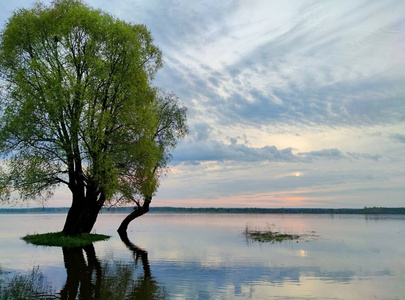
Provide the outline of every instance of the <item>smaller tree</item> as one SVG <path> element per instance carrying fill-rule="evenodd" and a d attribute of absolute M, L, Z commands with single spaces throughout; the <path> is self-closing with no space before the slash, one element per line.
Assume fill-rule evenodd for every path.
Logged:
<path fill-rule="evenodd" d="M 165 174 L 168 169 L 168 164 L 171 160 L 172 156 L 172 151 L 175 147 L 179 139 L 184 137 L 188 132 L 188 128 L 186 124 L 186 118 L 187 112 L 186 108 L 179 106 L 178 99 L 172 94 L 167 94 L 163 92 L 159 92 L 156 98 L 155 115 L 157 122 L 154 132 L 149 136 L 150 140 L 156 145 L 159 152 L 156 160 L 150 165 L 151 160 L 146 160 L 144 165 L 139 165 L 135 168 L 129 168 L 126 173 L 122 176 L 120 195 L 118 199 L 114 199 L 119 203 L 131 203 L 135 204 L 134 210 L 123 220 L 118 230 L 121 235 L 126 232 L 128 226 L 132 221 L 148 212 L 151 201 L 159 185 L 160 178 Z M 142 162 L 144 160 L 140 159 L 138 161 Z"/>

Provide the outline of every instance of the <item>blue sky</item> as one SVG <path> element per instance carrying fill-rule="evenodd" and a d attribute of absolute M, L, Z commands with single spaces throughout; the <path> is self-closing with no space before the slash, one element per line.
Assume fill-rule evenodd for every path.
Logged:
<path fill-rule="evenodd" d="M 154 201 L 154 206 L 235 207 L 334 207 L 405 206 L 405 1 L 252 1 L 129 0 L 109 1 L 90 0 L 86 2 L 129 22 L 146 24 L 164 55 L 164 67 L 157 75 L 155 84 L 175 93 L 189 110 L 190 134 L 175 150 L 170 172 L 163 180 Z M 30 1 L 15 0 L 1 2 L 0 19 L 2 25 L 16 8 L 30 5 Z M 66 191 L 58 190 L 49 205 L 68 206 L 70 197 Z"/>

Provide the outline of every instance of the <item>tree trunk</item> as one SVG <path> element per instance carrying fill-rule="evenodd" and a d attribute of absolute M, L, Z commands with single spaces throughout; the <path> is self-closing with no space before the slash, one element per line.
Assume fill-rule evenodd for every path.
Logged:
<path fill-rule="evenodd" d="M 124 233 L 126 233 L 128 226 L 133 220 L 143 215 L 149 211 L 149 206 L 151 202 L 152 197 L 146 197 L 143 205 L 134 209 L 122 222 L 117 231 L 120 235 L 120 236 Z"/>
<path fill-rule="evenodd" d="M 73 197 L 72 204 L 68 212 L 63 230 L 62 231 L 65 235 L 72 236 L 77 235 L 83 233 L 84 230 L 83 225 L 83 214 L 86 207 L 84 200 L 80 201 L 76 199 L 74 194 Z"/>
<path fill-rule="evenodd" d="M 68 212 L 64 227 L 62 231 L 65 235 L 71 236 L 78 235 L 84 233 L 90 233 L 96 221 L 101 208 L 104 203 L 104 197 L 89 193 L 85 196 L 80 193 L 73 193 L 72 205 Z"/>
<path fill-rule="evenodd" d="M 99 200 L 95 202 L 91 205 L 91 206 L 88 213 L 88 216 L 85 220 L 84 219 L 85 223 L 83 227 L 83 232 L 86 233 L 90 233 L 97 219 L 99 213 L 103 205 L 104 201 Z"/>

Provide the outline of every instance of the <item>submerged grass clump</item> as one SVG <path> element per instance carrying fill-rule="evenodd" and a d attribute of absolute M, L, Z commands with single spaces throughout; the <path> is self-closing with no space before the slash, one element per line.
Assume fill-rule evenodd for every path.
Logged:
<path fill-rule="evenodd" d="M 267 226 L 267 229 L 262 230 L 256 229 L 251 229 L 247 224 L 243 233 L 247 239 L 248 239 L 259 242 L 281 242 L 287 240 L 297 240 L 301 238 L 301 236 L 296 234 L 292 234 L 282 233 L 273 230 L 275 226 L 276 225 L 272 224 Z"/>
<path fill-rule="evenodd" d="M 12 278 L 7 278 L 2 281 L 0 277 L 0 299 L 42 299 L 58 299 L 52 295 L 56 293 L 55 292 L 52 287 L 48 285 L 43 274 L 39 269 L 39 266 L 34 267 L 30 273 L 26 275 L 16 275 Z"/>
<path fill-rule="evenodd" d="M 110 236 L 99 234 L 95 234 L 85 233 L 75 236 L 67 236 L 60 232 L 51 232 L 53 233 L 38 234 L 28 235 L 22 238 L 25 241 L 37 245 L 49 246 L 72 247 L 80 247 L 88 245 L 94 242 L 99 241 L 106 240 L 110 238 Z"/>

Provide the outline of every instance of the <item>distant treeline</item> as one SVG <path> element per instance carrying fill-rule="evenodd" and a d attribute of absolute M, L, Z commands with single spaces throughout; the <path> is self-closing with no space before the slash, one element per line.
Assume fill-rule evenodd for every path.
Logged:
<path fill-rule="evenodd" d="M 326 208 L 192 208 L 170 207 L 151 207 L 150 212 L 153 213 L 218 213 L 227 214 L 225 213 L 234 214 L 405 214 L 405 207 L 398 207 L 394 208 L 388 207 L 366 207 L 357 209 L 347 208 L 338 208 L 334 209 Z M 69 208 L 65 207 L 60 208 L 0 208 L 0 213 L 6 214 L 27 213 L 35 214 L 36 213 L 52 213 L 56 214 L 61 213 L 63 214 L 68 212 Z M 130 207 L 104 207 L 101 213 L 129 213 L 134 209 Z"/>
<path fill-rule="evenodd" d="M 157 212 L 190 213 L 226 213 L 239 214 L 243 213 L 262 214 L 405 214 L 405 207 L 392 208 L 382 207 L 366 207 L 358 209 L 340 208 L 336 209 L 318 208 L 188 208 L 166 207 L 156 207 L 150 211 Z"/>

